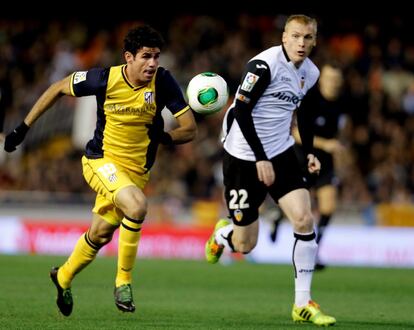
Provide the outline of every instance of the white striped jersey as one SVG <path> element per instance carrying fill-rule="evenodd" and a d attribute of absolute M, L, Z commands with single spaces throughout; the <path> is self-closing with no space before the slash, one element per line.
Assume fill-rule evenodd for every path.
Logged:
<path fill-rule="evenodd" d="M 293 113 L 300 105 L 305 95 L 315 84 L 319 77 L 319 70 L 310 59 L 306 58 L 298 69 L 288 58 L 282 46 L 280 45 L 268 49 L 255 56 L 247 63 L 245 72 L 239 86 L 233 103 L 226 113 L 223 124 L 223 141 L 225 150 L 233 156 L 243 160 L 254 161 L 265 159 L 270 159 L 284 151 L 294 144 L 294 140 L 291 134 L 291 128 Z M 234 120 L 234 109 L 241 106 L 246 107 L 242 111 L 250 110 L 256 134 L 263 148 L 265 155 L 259 157 L 261 146 L 258 151 L 252 149 L 253 140 L 243 135 L 238 119 Z"/>

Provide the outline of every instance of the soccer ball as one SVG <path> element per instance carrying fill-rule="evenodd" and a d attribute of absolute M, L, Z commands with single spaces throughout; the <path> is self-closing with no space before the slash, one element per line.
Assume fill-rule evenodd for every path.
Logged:
<path fill-rule="evenodd" d="M 227 103 L 229 95 L 227 83 L 220 75 L 210 72 L 203 72 L 193 77 L 189 83 L 186 91 L 189 105 L 196 112 L 205 115 L 207 115 L 219 112 Z"/>

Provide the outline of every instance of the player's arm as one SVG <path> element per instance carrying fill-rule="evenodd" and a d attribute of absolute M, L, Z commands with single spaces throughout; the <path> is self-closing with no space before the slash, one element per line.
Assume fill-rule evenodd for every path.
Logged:
<path fill-rule="evenodd" d="M 336 138 L 332 138 L 330 139 L 317 136 L 315 136 L 314 139 L 314 147 L 322 150 L 328 153 L 332 154 L 344 151 L 344 147 L 342 143 Z"/>
<path fill-rule="evenodd" d="M 14 151 L 19 144 L 22 143 L 29 129 L 35 121 L 55 103 L 61 96 L 66 95 L 70 95 L 70 76 L 52 84 L 40 97 L 36 102 L 21 124 L 14 129 L 14 131 L 8 134 L 5 139 L 5 143 L 4 147 L 5 151 L 10 152 Z"/>
<path fill-rule="evenodd" d="M 255 129 L 252 115 L 252 111 L 257 102 L 268 86 L 270 82 L 270 70 L 267 63 L 261 60 L 253 60 L 248 63 L 245 70 L 240 87 L 236 95 L 236 100 L 234 108 L 232 109 L 234 116 L 238 123 L 243 135 L 254 153 L 257 161 L 268 160 L 262 144 Z"/>
<path fill-rule="evenodd" d="M 22 123 L 6 136 L 4 148 L 7 152 L 11 152 L 15 150 L 18 145 L 22 143 L 29 129 L 39 117 L 54 105 L 58 99 L 65 95 L 77 96 L 96 95 L 102 94 L 106 88 L 107 78 L 109 74 L 109 69 L 100 69 L 96 68 L 88 71 L 75 72 L 69 76 L 59 81 L 52 84 L 40 97 L 36 102 Z"/>
<path fill-rule="evenodd" d="M 259 99 L 263 94 L 270 82 L 270 70 L 267 63 L 261 60 L 253 60 L 248 63 L 242 78 L 242 82 L 236 96 L 235 106 L 232 110 L 232 114 L 237 121 L 244 136 L 256 157 L 256 165 L 258 177 L 260 181 L 269 186 L 274 183 L 275 177 L 274 170 L 272 164 L 268 159 L 261 142 L 257 134 L 254 124 L 252 114 L 253 109 Z"/>
<path fill-rule="evenodd" d="M 157 79 L 158 93 L 162 94 L 161 100 L 172 113 L 176 119 L 178 126 L 169 132 L 165 132 L 162 127 L 157 128 L 158 125 L 154 123 L 149 127 L 149 131 L 152 131 L 151 135 L 157 134 L 152 139 L 158 139 L 160 143 L 167 145 L 170 144 L 182 144 L 191 141 L 196 137 L 197 131 L 197 127 L 195 119 L 191 110 L 185 100 L 179 85 L 169 71 L 159 67 Z"/>
<path fill-rule="evenodd" d="M 182 114 L 176 118 L 178 125 L 178 127 L 168 132 L 171 137 L 174 144 L 180 144 L 188 142 L 195 138 L 197 132 L 197 128 L 195 120 L 192 111 L 187 111 Z"/>
<path fill-rule="evenodd" d="M 319 160 L 315 157 L 313 152 L 314 144 L 314 125 L 313 125 L 315 118 L 315 98 L 314 96 L 317 91 L 316 83 L 308 92 L 302 101 L 297 111 L 297 127 L 300 137 L 305 155 L 308 160 L 308 171 L 311 173 L 319 173 L 321 166 Z"/>
<path fill-rule="evenodd" d="M 29 112 L 23 122 L 30 128 L 33 124 L 40 116 L 54 105 L 58 99 L 64 95 L 71 95 L 70 89 L 70 85 L 71 75 L 61 80 L 52 84 L 40 97 Z"/>

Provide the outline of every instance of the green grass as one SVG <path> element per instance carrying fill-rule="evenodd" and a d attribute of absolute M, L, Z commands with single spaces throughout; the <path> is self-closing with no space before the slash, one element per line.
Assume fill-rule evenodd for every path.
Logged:
<path fill-rule="evenodd" d="M 290 318 L 293 296 L 293 286 L 292 267 L 284 265 L 263 265 L 238 262 L 228 266 L 214 265 L 196 261 L 150 260 L 138 260 L 134 274 L 134 296 L 137 309 L 134 314 L 125 314 L 118 312 L 114 304 L 112 295 L 116 264 L 115 258 L 98 258 L 76 278 L 73 284 L 74 310 L 71 316 L 67 318 L 59 314 L 55 305 L 55 289 L 49 280 L 48 273 L 51 266 L 61 264 L 66 258 L 46 256 L 10 256 L 0 255 L 0 329 L 236 329 L 302 329 L 315 328 L 311 325 L 295 325 Z M 322 305 L 323 309 L 337 318 L 337 329 L 409 329 L 414 327 L 414 269 L 387 269 L 331 267 L 314 275 L 313 298 Z"/>

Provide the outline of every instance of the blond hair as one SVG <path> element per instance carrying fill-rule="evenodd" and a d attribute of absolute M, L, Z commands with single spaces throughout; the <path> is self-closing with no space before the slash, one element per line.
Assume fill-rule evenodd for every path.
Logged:
<path fill-rule="evenodd" d="M 295 21 L 304 25 L 313 25 L 315 28 L 315 34 L 317 31 L 317 23 L 316 19 L 310 17 L 306 15 L 300 14 L 296 14 L 294 15 L 290 15 L 287 19 L 284 27 L 285 31 L 287 27 L 290 22 Z"/>

